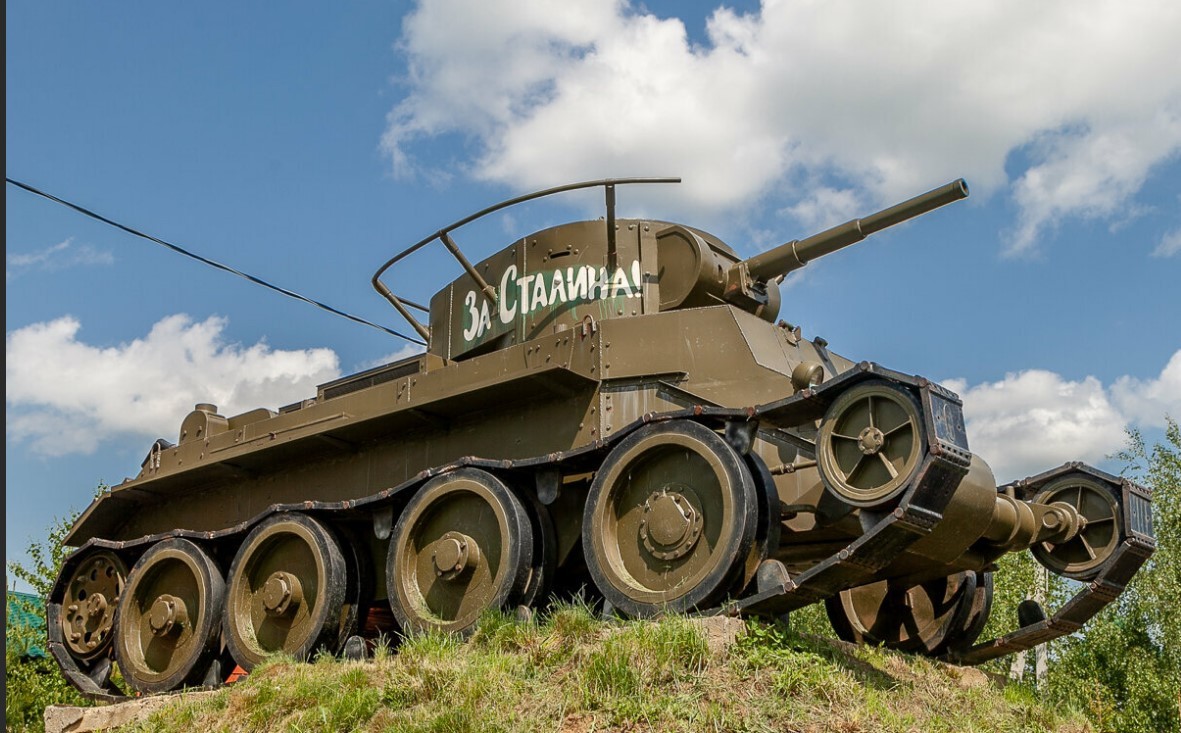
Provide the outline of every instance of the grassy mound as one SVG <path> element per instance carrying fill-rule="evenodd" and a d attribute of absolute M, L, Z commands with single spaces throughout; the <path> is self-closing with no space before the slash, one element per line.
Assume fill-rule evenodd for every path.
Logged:
<path fill-rule="evenodd" d="M 456 733 L 467 731 L 844 731 L 1090 731 L 1080 714 L 1046 709 L 1024 688 L 1002 685 L 975 670 L 966 670 L 918 658 L 795 634 L 781 624 L 725 619 L 705 622 L 673 617 L 654 622 L 604 622 L 581 604 L 558 605 L 535 623 L 490 614 L 467 641 L 441 635 L 421 635 L 402 640 L 395 651 L 380 643 L 371 661 L 351 662 L 324 657 L 305 665 L 277 658 L 214 695 L 188 699 L 180 697 L 134 730 L 271 731 L 390 731 Z"/>

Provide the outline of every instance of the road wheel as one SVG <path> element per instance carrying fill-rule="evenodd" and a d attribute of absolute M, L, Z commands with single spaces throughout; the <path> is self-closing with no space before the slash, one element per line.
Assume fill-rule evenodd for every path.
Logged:
<path fill-rule="evenodd" d="M 191 540 L 173 538 L 151 546 L 133 567 L 119 604 L 116 621 L 116 657 L 123 677 L 138 692 L 146 694 L 175 690 L 183 686 L 202 684 L 220 648 L 219 634 L 225 599 L 225 585 L 220 571 L 208 554 Z"/>
<path fill-rule="evenodd" d="M 531 608 L 543 602 L 552 587 L 557 569 L 557 538 L 552 517 L 548 508 L 535 498 L 527 498 L 524 503 L 526 512 L 529 517 L 533 540 L 532 560 L 528 580 L 519 599 L 519 604 Z"/>
<path fill-rule="evenodd" d="M 592 484 L 584 511 L 583 548 L 590 575 L 609 603 L 631 617 L 649 617 L 664 612 L 682 612 L 718 603 L 738 580 L 754 542 L 758 517 L 758 500 L 755 482 L 740 456 L 715 431 L 694 422 L 666 422 L 649 425 L 627 437 L 607 455 Z"/>
<path fill-rule="evenodd" d="M 433 478 L 420 489 L 398 519 L 392 534 L 386 569 L 390 606 L 404 630 L 434 630 L 458 633 L 469 632 L 487 609 L 509 609 L 519 602 L 533 574 L 534 537 L 530 518 L 520 501 L 497 476 L 478 469 L 464 468 Z"/>
<path fill-rule="evenodd" d="M 826 607 L 831 624 L 841 639 L 860 644 L 883 645 L 889 648 L 935 656 L 944 652 L 953 641 L 962 640 L 974 621 L 972 617 L 977 591 L 977 573 L 966 571 L 905 588 L 883 580 L 843 591 L 827 600 Z"/>
<path fill-rule="evenodd" d="M 947 649 L 955 651 L 962 651 L 971 647 L 979 637 L 990 616 L 993 599 L 993 573 L 989 571 L 981 571 L 976 573 L 976 588 L 971 608 L 962 625 L 957 629 L 952 629 L 948 636 Z"/>
<path fill-rule="evenodd" d="M 294 513 L 272 515 L 252 530 L 237 552 L 230 569 L 225 629 L 227 642 L 234 660 L 248 671 L 271 655 L 282 652 L 302 661 L 322 648 L 334 653 L 352 629 L 341 629 L 342 624 L 357 623 L 345 605 L 349 579 L 345 556 L 334 534 L 320 522 L 307 515 Z"/>

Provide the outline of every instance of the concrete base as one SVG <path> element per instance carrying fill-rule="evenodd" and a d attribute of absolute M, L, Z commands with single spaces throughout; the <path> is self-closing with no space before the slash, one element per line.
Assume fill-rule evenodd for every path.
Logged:
<path fill-rule="evenodd" d="M 45 709 L 44 718 L 46 733 L 80 733 L 106 730 L 144 720 L 161 707 L 172 702 L 179 696 L 188 698 L 213 695 L 216 691 L 191 691 L 133 699 L 123 702 L 97 707 L 50 706 Z"/>

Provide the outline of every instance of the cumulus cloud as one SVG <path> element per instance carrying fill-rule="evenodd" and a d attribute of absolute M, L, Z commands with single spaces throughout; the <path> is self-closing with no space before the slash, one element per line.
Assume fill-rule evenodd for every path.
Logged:
<path fill-rule="evenodd" d="M 1153 255 L 1159 257 L 1170 257 L 1181 253 L 1181 228 L 1166 233 L 1153 251 Z"/>
<path fill-rule="evenodd" d="M 111 252 L 100 250 L 89 244 L 75 245 L 72 237 L 34 252 L 20 253 L 6 253 L 6 281 L 26 270 L 36 269 L 45 270 L 57 270 L 75 266 L 88 265 L 106 265 L 113 264 L 114 258 Z"/>
<path fill-rule="evenodd" d="M 248 347 L 226 342 L 223 336 L 226 319 L 213 317 L 199 323 L 182 314 L 160 319 L 145 337 L 112 347 L 97 347 L 80 340 L 81 322 L 70 316 L 21 328 L 6 334 L 6 427 L 9 440 L 27 441 L 33 450 L 46 456 L 93 452 L 102 440 L 142 436 L 147 439 L 163 436 L 174 441 L 181 421 L 197 402 L 215 403 L 222 414 L 231 415 L 260 406 L 277 407 L 314 395 L 317 384 L 339 377 L 338 359 L 331 349 L 275 350 L 261 342 Z"/>
<path fill-rule="evenodd" d="M 1159 376 L 1154 379 L 1142 380 L 1127 376 L 1119 378 L 1113 385 L 1111 390 L 1113 399 L 1123 414 L 1133 421 L 1151 427 L 1165 427 L 1165 415 L 1181 420 L 1181 350 L 1178 350 L 1171 358 Z"/>
<path fill-rule="evenodd" d="M 1042 230 L 1056 225 L 1067 216 L 1087 218 L 1110 218 L 1121 212 L 1143 184 L 1151 167 L 1177 150 L 1181 139 L 1181 104 L 1172 109 L 1145 119 L 1111 124 L 1099 130 L 1064 129 L 1041 137 L 1035 145 L 1038 163 L 1027 170 L 1014 185 L 1015 195 L 1021 207 L 1019 227 L 1006 252 L 1018 253 L 1034 246 Z"/>
<path fill-rule="evenodd" d="M 815 221 L 837 220 L 851 200 L 883 204 L 964 175 L 979 194 L 1012 194 L 1017 210 L 1007 253 L 1029 252 L 1059 223 L 1070 216 L 1102 219 L 1124 216 L 1153 167 L 1181 151 L 1181 75 L 1171 72 L 1181 31 L 1181 4 L 1162 0 L 1133 3 L 1099 0 L 1082 12 L 1070 1 L 963 3 L 765 0 L 757 12 L 742 14 L 721 6 L 708 18 L 705 43 L 694 44 L 680 19 L 658 17 L 624 1 L 570 0 L 559 4 L 502 0 L 434 0 L 423 2 L 405 19 L 399 45 L 409 64 L 403 97 L 390 114 L 382 145 L 398 175 L 416 172 L 415 144 L 448 134 L 467 141 L 470 164 L 448 162 L 448 170 L 525 189 L 605 176 L 680 174 L 685 180 L 676 195 L 696 212 L 734 212 L 773 195 L 784 213 Z M 828 188 L 824 195 L 809 193 L 818 185 Z"/>
<path fill-rule="evenodd" d="M 1073 382 L 1046 370 L 1030 370 L 1008 374 L 1001 381 L 970 385 L 960 379 L 946 380 L 942 383 L 962 396 L 970 447 L 990 464 L 1000 481 L 1006 481 L 1028 476 L 1073 460 L 1097 463 L 1124 447 L 1128 426 L 1163 427 L 1165 415 L 1181 415 L 1181 350 L 1176 351 L 1157 378 L 1144 380 L 1122 376 L 1108 388 L 1092 375 Z"/>

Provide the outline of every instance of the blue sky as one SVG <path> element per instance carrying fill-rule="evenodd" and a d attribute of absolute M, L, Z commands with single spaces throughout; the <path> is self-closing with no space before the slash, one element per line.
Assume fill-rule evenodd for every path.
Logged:
<path fill-rule="evenodd" d="M 1106 457 L 1121 447 L 1127 426 L 1158 437 L 1166 414 L 1181 415 L 1181 80 L 1174 68 L 1181 9 L 1173 2 L 1095 3 L 1083 14 L 1070 2 L 1025 3 L 748 3 L 460 2 L 248 5 L 58 4 L 20 1 L 6 4 L 6 174 L 221 262 L 400 331 L 406 327 L 368 284 L 372 271 L 396 251 L 452 221 L 507 197 L 556 184 L 607 176 L 680 175 L 682 185 L 621 192 L 621 213 L 676 220 L 713 231 L 745 254 L 872 211 L 963 175 L 973 197 L 809 266 L 785 284 L 783 316 L 848 356 L 943 380 L 965 396 L 970 441 L 1005 480 L 1078 458 L 1118 470 Z M 6 197 L 6 559 L 16 561 L 55 518 L 85 508 L 96 486 L 134 474 L 154 437 L 174 438 L 182 418 L 195 402 L 216 402 L 226 414 L 310 397 L 316 384 L 401 354 L 404 343 L 213 270 L 7 185 Z M 595 200 L 576 197 L 517 209 L 457 237 L 478 258 L 541 226 L 600 215 Z M 421 301 L 459 272 L 444 258 L 421 257 L 389 280 Z"/>

